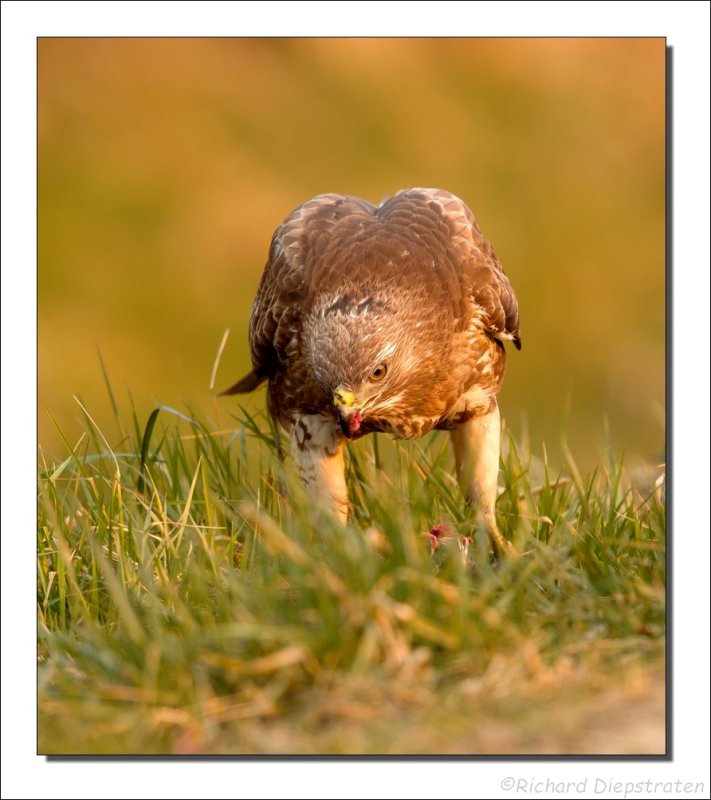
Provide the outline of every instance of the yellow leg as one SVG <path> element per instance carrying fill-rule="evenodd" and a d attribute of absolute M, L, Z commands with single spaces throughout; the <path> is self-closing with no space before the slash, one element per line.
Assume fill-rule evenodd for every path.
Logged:
<path fill-rule="evenodd" d="M 451 435 L 459 483 L 466 500 L 477 509 L 479 517 L 488 533 L 494 553 L 497 558 L 504 553 L 513 552 L 513 548 L 503 537 L 497 527 L 495 509 L 497 495 L 500 447 L 500 418 L 498 405 L 493 411 L 485 415 L 473 417 L 451 431 Z"/>

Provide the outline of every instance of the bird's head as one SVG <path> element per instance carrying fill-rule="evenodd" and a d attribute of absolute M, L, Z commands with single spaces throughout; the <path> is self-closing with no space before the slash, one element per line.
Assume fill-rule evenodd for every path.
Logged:
<path fill-rule="evenodd" d="M 314 377 L 330 401 L 345 437 L 351 440 L 372 431 L 398 431 L 398 421 L 406 407 L 410 412 L 421 382 L 427 380 L 427 364 L 414 357 L 413 345 L 418 333 L 414 312 L 404 297 L 388 297 L 347 292 L 334 297 L 324 298 L 304 319 L 303 336 L 304 352 Z"/>
<path fill-rule="evenodd" d="M 367 431 L 363 430 L 364 412 L 373 412 L 373 400 L 379 399 L 376 393 L 368 390 L 368 385 L 361 385 L 357 390 L 357 395 L 344 384 L 339 384 L 333 392 L 332 402 L 337 412 L 340 426 L 345 438 L 352 439 Z M 388 368 L 387 363 L 383 362 L 371 371 L 370 382 L 378 382 L 384 379 Z M 368 409 L 368 405 L 372 406 Z"/>

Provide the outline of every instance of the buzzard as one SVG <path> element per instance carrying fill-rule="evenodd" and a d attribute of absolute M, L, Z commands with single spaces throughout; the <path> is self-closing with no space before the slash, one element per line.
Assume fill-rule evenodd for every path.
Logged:
<path fill-rule="evenodd" d="M 476 506 L 496 554 L 508 548 L 497 528 L 495 514 L 499 460 L 500 424 L 497 394 L 503 381 L 506 355 L 503 342 L 508 339 L 520 350 L 519 309 L 511 284 L 466 203 L 449 192 L 430 188 L 405 189 L 377 205 L 342 194 L 323 194 L 310 199 L 289 214 L 273 235 L 268 259 L 252 308 L 249 331 L 252 371 L 222 394 L 249 392 L 267 382 L 269 413 L 290 435 L 292 452 L 308 491 L 345 522 L 349 513 L 343 453 L 346 442 L 376 431 L 407 438 L 420 436 L 436 428 L 450 431 L 459 481 L 467 501 Z"/>

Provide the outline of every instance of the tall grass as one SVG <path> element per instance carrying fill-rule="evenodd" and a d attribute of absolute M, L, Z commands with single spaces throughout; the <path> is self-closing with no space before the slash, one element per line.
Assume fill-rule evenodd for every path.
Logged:
<path fill-rule="evenodd" d="M 634 734 L 620 741 L 617 716 L 624 708 L 659 694 L 663 672 L 665 552 L 663 472 L 633 480 L 610 452 L 589 476 L 553 474 L 542 451 L 540 458 L 505 434 L 497 516 L 503 533 L 522 555 L 492 563 L 485 534 L 474 530 L 455 481 L 446 436 L 435 435 L 415 443 L 393 443 L 372 436 L 350 447 L 347 468 L 354 511 L 345 530 L 312 510 L 290 468 L 276 459 L 274 433 L 266 423 L 243 412 L 220 424 L 163 407 L 146 419 L 122 419 L 114 402 L 116 431 L 102 432 L 84 407 L 85 431 L 77 442 L 64 441 L 64 454 L 40 453 L 38 517 L 39 748 L 42 753 L 179 753 L 608 752 L 663 750 L 663 721 L 654 705 L 655 744 Z M 602 708 L 609 712 L 592 727 L 611 738 L 593 739 L 579 723 Z M 435 522 L 452 528 L 435 549 L 427 532 Z"/>

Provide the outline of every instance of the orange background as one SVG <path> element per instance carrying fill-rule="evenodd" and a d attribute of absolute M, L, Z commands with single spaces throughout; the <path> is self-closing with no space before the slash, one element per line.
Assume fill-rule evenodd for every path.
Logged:
<path fill-rule="evenodd" d="M 101 350 L 122 414 L 130 413 L 131 397 L 141 420 L 159 403 L 212 416 L 217 412 L 207 385 L 223 330 L 232 329 L 216 381 L 220 389 L 249 369 L 246 331 L 249 311 L 274 229 L 289 211 L 314 194 L 335 190 L 376 200 L 409 186 L 438 186 L 458 194 L 469 204 L 509 274 L 521 305 L 523 352 L 512 352 L 500 403 L 508 425 L 517 435 L 528 434 L 536 454 L 544 440 L 554 461 L 560 461 L 559 441 L 566 428 L 574 453 L 584 464 L 596 461 L 609 441 L 629 459 L 660 462 L 664 457 L 665 44 L 661 39 L 39 39 L 39 266 L 39 445 L 58 456 L 63 450 L 45 406 L 73 444 L 82 430 L 79 396 L 114 447 L 120 446 L 97 354 Z M 251 409 L 264 407 L 262 393 L 248 400 Z M 234 400 L 220 400 L 221 408 L 235 410 Z"/>

